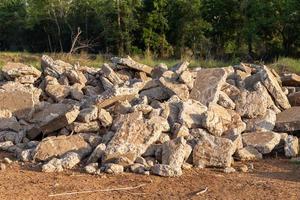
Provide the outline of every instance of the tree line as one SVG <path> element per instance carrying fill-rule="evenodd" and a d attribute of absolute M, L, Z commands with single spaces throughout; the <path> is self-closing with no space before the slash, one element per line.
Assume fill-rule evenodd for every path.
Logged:
<path fill-rule="evenodd" d="M 74 53 L 82 51 L 93 53 L 101 53 L 122 55 L 131 54 L 151 55 L 158 58 L 181 58 L 185 56 L 202 59 L 233 59 L 231 58 L 270 60 L 281 56 L 300 57 L 300 0 L 295 0 L 0 0 L 0 51 L 57 52 L 69 52 Z"/>

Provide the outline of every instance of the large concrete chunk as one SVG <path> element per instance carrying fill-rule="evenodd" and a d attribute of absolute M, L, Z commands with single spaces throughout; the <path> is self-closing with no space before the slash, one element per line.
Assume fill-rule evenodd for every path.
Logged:
<path fill-rule="evenodd" d="M 292 106 L 300 106 L 300 92 L 297 92 L 293 93 L 289 95 L 288 96 L 289 101 Z"/>
<path fill-rule="evenodd" d="M 281 138 L 280 134 L 273 132 L 251 132 L 247 133 L 244 133 L 242 136 L 243 142 L 245 146 L 252 146 L 256 148 L 260 153 L 265 154 L 269 153 L 273 150 L 275 146 L 279 144 Z"/>
<path fill-rule="evenodd" d="M 177 139 L 166 142 L 162 145 L 162 164 L 164 164 L 168 165 L 174 169 L 174 171 L 179 171 L 180 174 L 181 168 L 184 162 L 189 156 L 192 151 L 192 147 L 188 145 L 186 141 L 183 137 L 182 137 L 177 138 Z"/>
<path fill-rule="evenodd" d="M 266 66 L 263 66 L 261 73 L 260 71 L 261 79 L 261 80 L 263 84 L 272 96 L 275 102 L 275 104 L 283 109 L 287 109 L 291 107 L 288 100 L 287 96 L 284 93 L 275 76 Z"/>
<path fill-rule="evenodd" d="M 276 113 L 272 110 L 269 109 L 265 112 L 267 113 L 263 116 L 258 117 L 254 119 L 246 119 L 244 120 L 247 126 L 246 129 L 247 132 L 262 131 L 271 131 L 274 129 L 276 120 Z"/>
<path fill-rule="evenodd" d="M 217 103 L 219 97 L 219 93 L 223 84 L 224 84 L 227 76 L 227 74 L 225 70 L 220 68 L 215 68 L 217 69 L 202 69 L 198 72 L 197 77 L 194 83 L 194 86 L 190 94 L 190 98 L 198 101 L 204 105 L 208 106 L 209 103 Z"/>
<path fill-rule="evenodd" d="M 263 158 L 262 154 L 255 148 L 252 146 L 248 146 L 241 149 L 238 149 L 236 153 L 235 154 L 235 158 L 238 160 L 244 161 L 253 160 L 258 160 Z"/>
<path fill-rule="evenodd" d="M 34 106 L 35 104 L 33 94 L 32 92 L 19 90 L 11 90 L 1 91 L 0 89 L 0 110 L 8 110 L 12 112 L 14 116 L 15 116 L 20 119 L 21 118 L 29 118 L 34 110 Z"/>
<path fill-rule="evenodd" d="M 28 66 L 24 64 L 20 63 L 12 63 L 10 62 L 3 66 L 3 67 L 1 70 L 4 76 L 9 80 L 14 80 L 18 81 L 18 78 L 25 76 L 30 77 L 28 76 L 33 77 L 33 80 L 35 80 L 40 77 L 41 73 L 39 70 L 31 66 Z"/>
<path fill-rule="evenodd" d="M 73 66 L 60 60 L 54 60 L 50 57 L 46 55 L 43 55 L 41 61 L 41 66 L 43 73 L 45 76 L 48 75 L 57 78 L 61 77 L 59 76 L 61 75 L 68 70 L 74 69 L 73 68 Z"/>
<path fill-rule="evenodd" d="M 41 110 L 34 113 L 32 118 L 30 121 L 34 123 L 35 123 L 35 127 L 28 131 L 27 136 L 28 138 L 33 139 L 38 136 L 41 132 L 46 135 L 52 132 L 60 129 L 74 122 L 80 112 L 78 106 L 71 105 L 67 104 L 57 103 L 59 104 L 51 104 L 47 105 Z"/>
<path fill-rule="evenodd" d="M 286 110 L 278 114 L 277 115 L 276 123 L 275 126 L 275 130 L 277 131 L 284 132 L 295 131 L 300 130 L 300 107 L 293 107 L 291 108 Z"/>
<path fill-rule="evenodd" d="M 236 111 L 243 117 L 250 118 L 254 118 L 265 115 L 266 112 L 268 108 L 272 106 L 272 100 L 265 87 L 259 82 L 253 87 L 255 87 L 255 91 L 251 91 L 243 90 L 237 97 L 236 102 L 235 100 L 236 106 Z"/>
<path fill-rule="evenodd" d="M 46 161 L 53 158 L 54 157 L 59 157 L 69 152 L 75 152 L 82 156 L 82 157 L 90 153 L 92 150 L 90 146 L 83 138 L 78 135 L 74 135 L 70 136 L 66 136 L 50 137 L 46 138 L 40 142 L 35 151 L 34 157 L 33 155 L 34 160 L 42 161 Z"/>
<path fill-rule="evenodd" d="M 282 85 L 285 86 L 290 86 L 299 87 L 300 85 L 300 76 L 296 74 L 285 74 L 281 77 Z"/>
<path fill-rule="evenodd" d="M 230 167 L 232 162 L 232 156 L 234 153 L 235 149 L 233 144 L 231 140 L 224 138 L 216 137 L 208 134 L 204 132 L 200 132 L 199 135 L 200 139 L 198 140 L 196 145 L 193 150 L 193 161 L 194 165 L 202 167 L 208 166 L 209 167 L 224 167 L 222 168 Z"/>
<path fill-rule="evenodd" d="M 237 113 L 231 110 L 228 110 L 217 104 L 211 103 L 209 107 L 207 112 L 205 112 L 203 116 L 202 123 L 203 127 L 207 129 L 210 133 L 216 136 L 220 136 L 224 133 L 231 130 L 235 130 L 240 133 L 244 131 L 246 127 L 246 126 Z"/>
<path fill-rule="evenodd" d="M 177 95 L 180 99 L 185 100 L 187 100 L 189 97 L 189 88 L 184 84 L 174 83 L 170 81 L 169 81 L 165 78 L 161 77 L 159 80 L 162 85 L 166 88 L 166 90 L 170 96 L 175 95 Z"/>
<path fill-rule="evenodd" d="M 183 102 L 181 108 L 179 116 L 179 121 L 182 122 L 180 123 L 185 125 L 189 128 L 196 128 L 201 126 L 203 115 L 204 112 L 207 111 L 207 107 L 203 105 L 200 102 L 190 99 L 187 101 Z"/>
<path fill-rule="evenodd" d="M 142 71 L 150 75 L 152 71 L 153 68 L 150 67 L 146 65 L 139 63 L 135 61 L 130 57 L 129 56 L 126 58 L 122 58 L 114 57 L 111 59 L 113 63 L 124 66 L 140 71 Z"/>
<path fill-rule="evenodd" d="M 129 162 L 133 162 L 138 156 L 142 155 L 151 144 L 158 140 L 163 130 L 168 132 L 169 126 L 165 118 L 159 117 L 154 117 L 148 120 L 143 119 L 140 112 L 136 112 L 125 115 L 123 115 L 122 119 L 118 120 L 118 123 L 114 123 L 114 127 L 116 128 L 116 133 L 108 144 L 105 151 L 105 155 L 103 159 L 104 162 L 119 162 L 124 159 L 128 161 L 126 164 Z"/>
<path fill-rule="evenodd" d="M 129 100 L 133 99 L 135 95 L 137 95 L 139 91 L 139 88 L 121 87 L 115 87 L 115 88 L 108 90 L 97 96 L 96 100 L 95 98 L 95 103 L 98 107 L 99 108 L 104 108 L 110 106 L 114 104 L 118 101 L 122 101 Z"/>

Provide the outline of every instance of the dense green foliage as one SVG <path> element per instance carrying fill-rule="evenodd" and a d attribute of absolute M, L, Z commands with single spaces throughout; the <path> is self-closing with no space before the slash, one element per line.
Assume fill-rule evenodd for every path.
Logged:
<path fill-rule="evenodd" d="M 266 1 L 256 0 L 0 0 L 0 50 L 5 51 L 54 52 L 78 52 L 83 50 L 94 53 L 102 53 L 123 55 L 128 54 L 142 54 L 162 58 L 183 58 L 220 59 L 227 60 L 235 58 L 242 59 L 271 60 L 280 56 L 300 57 L 300 0 L 270 0 Z"/>

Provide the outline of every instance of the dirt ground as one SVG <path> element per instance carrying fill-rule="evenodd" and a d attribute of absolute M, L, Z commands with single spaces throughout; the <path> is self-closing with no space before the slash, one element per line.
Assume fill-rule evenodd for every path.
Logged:
<path fill-rule="evenodd" d="M 176 178 L 165 178 L 154 176 L 145 176 L 127 173 L 120 175 L 110 175 L 94 176 L 85 174 L 78 171 L 70 171 L 62 173 L 41 173 L 38 166 L 34 167 L 29 164 L 21 165 L 17 163 L 10 164 L 5 171 L 0 171 L 0 200 L 23 199 L 52 199 L 56 200 L 65 199 L 165 199 L 245 199 L 300 199 L 300 165 L 290 162 L 286 159 L 275 158 L 270 158 L 257 162 L 253 162 L 254 168 L 253 172 L 227 174 L 210 169 L 197 169 L 185 170 L 183 176 Z M 138 186 L 142 184 L 146 185 L 137 189 L 125 191 L 94 192 L 85 194 L 67 195 L 52 197 L 48 195 L 68 192 L 85 191 L 114 188 L 121 188 Z M 6 157 L 12 157 L 8 154 L 0 153 L 0 160 Z M 198 191 L 203 191 L 207 186 L 207 192 L 197 195 Z"/>

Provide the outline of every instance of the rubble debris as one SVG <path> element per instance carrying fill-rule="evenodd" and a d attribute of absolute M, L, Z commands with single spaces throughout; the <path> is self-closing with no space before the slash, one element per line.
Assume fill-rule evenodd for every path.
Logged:
<path fill-rule="evenodd" d="M 194 83 L 194 86 L 190 94 L 190 98 L 198 101 L 203 104 L 203 105 L 208 106 L 209 103 L 217 103 L 221 89 L 226 80 L 227 76 L 227 74 L 225 70 L 221 68 L 217 68 L 213 69 L 202 69 L 198 72 L 197 77 Z"/>
<path fill-rule="evenodd" d="M 192 167 L 215 167 L 226 173 L 236 173 L 251 170 L 246 164 L 233 165 L 234 161 L 249 161 L 261 159 L 270 152 L 283 153 L 288 159 L 299 155 L 299 137 L 295 131 L 300 131 L 300 107 L 295 107 L 299 102 L 300 80 L 297 74 L 285 74 L 280 78 L 275 71 L 264 66 L 243 63 L 230 67 L 203 69 L 188 69 L 189 62 L 184 61 L 170 68 L 163 64 L 153 68 L 135 61 L 129 57 L 123 58 L 115 57 L 111 59 L 112 63 L 105 63 L 100 69 L 71 64 L 43 55 L 41 63 L 42 72 L 32 67 L 19 63 L 7 63 L 0 71 L 1 76 L 0 89 L 0 151 L 12 152 L 20 162 L 37 162 L 43 172 L 59 172 L 77 167 L 92 175 L 98 175 L 102 173 L 117 174 L 127 171 L 144 175 L 150 174 L 167 177 L 179 176 Z M 285 87 L 281 88 L 281 81 Z"/>

